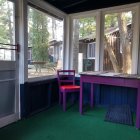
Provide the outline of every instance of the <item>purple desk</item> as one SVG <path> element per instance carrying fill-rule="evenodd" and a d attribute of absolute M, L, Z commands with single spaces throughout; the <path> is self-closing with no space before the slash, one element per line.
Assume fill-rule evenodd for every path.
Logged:
<path fill-rule="evenodd" d="M 85 73 L 81 73 L 80 76 L 80 88 L 81 86 L 80 91 L 80 114 L 84 113 L 83 112 L 82 105 L 83 107 L 83 83 L 91 83 L 91 87 L 90 100 L 90 105 L 92 109 L 93 107 L 93 103 L 94 101 L 93 96 L 94 98 L 93 94 L 94 96 L 93 90 L 94 88 L 93 83 L 99 84 L 103 84 L 110 85 L 119 86 L 128 87 L 137 88 L 137 102 L 136 119 L 136 128 L 140 128 L 140 76 L 136 75 L 121 75 L 123 74 L 117 75 L 116 73 L 116 75 L 112 73 L 108 73 L 94 72 L 87 73 L 89 72 Z"/>

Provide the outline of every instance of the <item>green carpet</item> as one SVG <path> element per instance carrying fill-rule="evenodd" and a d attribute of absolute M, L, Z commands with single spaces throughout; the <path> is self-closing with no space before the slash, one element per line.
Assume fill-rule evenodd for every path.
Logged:
<path fill-rule="evenodd" d="M 96 108 L 93 110 L 87 110 L 85 114 L 81 116 L 78 111 L 78 105 L 75 105 L 70 108 L 65 112 L 63 112 L 61 107 L 59 106 L 55 106 L 51 108 L 46 111 L 25 119 L 19 121 L 10 125 L 0 129 L 0 140 L 140 140 L 140 130 L 136 130 L 135 126 L 130 126 L 118 124 L 107 122 L 104 121 L 104 118 L 106 110 L 101 108 Z"/>

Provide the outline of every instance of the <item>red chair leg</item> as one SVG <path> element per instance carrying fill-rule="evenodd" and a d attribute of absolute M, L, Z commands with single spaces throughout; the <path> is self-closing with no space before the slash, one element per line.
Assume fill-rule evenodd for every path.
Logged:
<path fill-rule="evenodd" d="M 67 93 L 63 92 L 63 111 L 66 111 L 66 94 Z"/>

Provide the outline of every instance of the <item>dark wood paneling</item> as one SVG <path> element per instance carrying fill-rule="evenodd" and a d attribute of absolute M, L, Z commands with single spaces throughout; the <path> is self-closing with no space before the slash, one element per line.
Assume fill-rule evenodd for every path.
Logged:
<path fill-rule="evenodd" d="M 25 117 L 29 116 L 46 109 L 57 103 L 58 103 L 58 86 L 57 79 L 53 79 L 51 80 L 41 81 L 33 82 L 29 82 L 21 85 L 21 117 Z M 120 87 L 105 85 L 101 85 L 95 84 L 94 88 L 95 92 L 94 97 L 94 102 L 96 106 L 103 106 L 105 107 L 111 104 L 128 104 L 131 106 L 131 110 L 135 112 L 136 108 L 136 102 L 137 90 L 134 88 Z M 90 84 L 86 83 L 85 85 L 84 83 L 84 104 L 89 103 L 90 89 Z M 80 84 L 79 81 L 80 78 L 76 78 L 76 84 L 78 85 Z"/>
<path fill-rule="evenodd" d="M 58 86 L 57 79 L 50 79 L 48 80 L 32 82 L 28 82 L 22 85 L 21 86 L 21 117 L 25 117 L 29 116 L 46 109 L 50 107 L 52 105 L 58 101 Z"/>

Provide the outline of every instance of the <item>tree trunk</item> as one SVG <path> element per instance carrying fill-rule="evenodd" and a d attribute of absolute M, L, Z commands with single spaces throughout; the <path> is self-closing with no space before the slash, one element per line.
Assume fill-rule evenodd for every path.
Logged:
<path fill-rule="evenodd" d="M 108 53 L 113 66 L 113 68 L 115 72 L 119 72 L 120 70 L 116 57 L 113 50 L 110 42 L 111 38 L 111 36 L 107 37 L 105 37 L 105 49 L 106 49 Z"/>
<path fill-rule="evenodd" d="M 131 73 L 131 62 L 132 64 L 131 55 L 131 45 L 128 34 L 127 28 L 127 24 L 125 13 L 119 13 L 118 16 L 118 23 L 120 35 L 120 45 L 122 46 L 122 50 L 123 66 L 123 73 Z"/>
<path fill-rule="evenodd" d="M 78 60 L 79 46 L 79 21 L 80 20 L 76 19 L 74 21 L 73 32 L 74 30 L 73 39 L 73 68 L 77 73 L 78 71 Z"/>
<path fill-rule="evenodd" d="M 56 22 L 54 18 L 52 18 L 52 39 L 56 39 Z"/>

